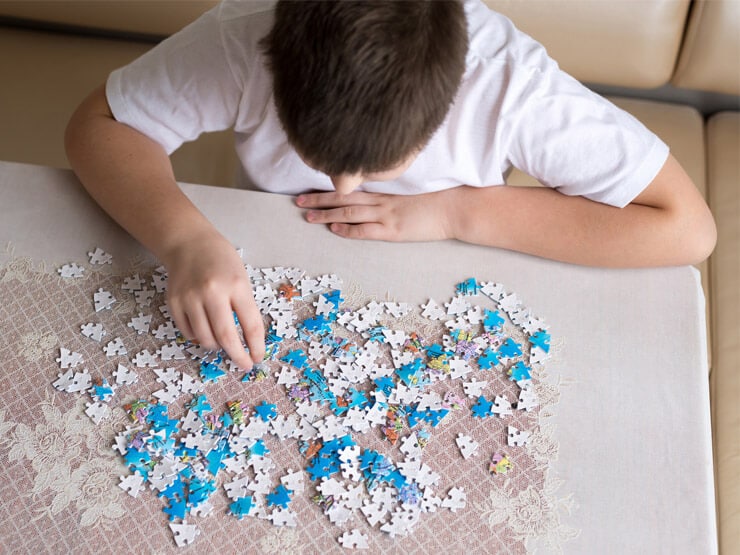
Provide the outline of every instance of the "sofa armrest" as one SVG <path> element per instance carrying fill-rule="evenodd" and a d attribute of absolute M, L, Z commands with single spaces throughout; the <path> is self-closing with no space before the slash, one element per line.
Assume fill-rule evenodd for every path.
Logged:
<path fill-rule="evenodd" d="M 740 542 L 740 402 L 740 290 L 740 158 L 740 112 L 724 112 L 710 118 L 707 128 L 709 199 L 718 227 L 718 242 L 711 260 L 713 339 L 713 368 L 711 376 L 712 403 L 720 549 L 721 553 L 736 553 Z"/>

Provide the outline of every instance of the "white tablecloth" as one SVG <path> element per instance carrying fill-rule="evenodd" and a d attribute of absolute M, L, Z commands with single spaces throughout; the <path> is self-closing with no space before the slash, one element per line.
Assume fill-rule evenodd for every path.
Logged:
<path fill-rule="evenodd" d="M 572 513 L 562 515 L 562 523 L 578 534 L 562 546 L 566 553 L 716 553 L 714 497 L 704 304 L 697 272 L 689 267 L 636 270 L 593 269 L 552 262 L 510 252 L 452 242 L 405 244 L 352 241 L 338 238 L 320 226 L 306 224 L 290 197 L 185 184 L 182 189 L 231 241 L 245 250 L 244 259 L 256 267 L 297 266 L 314 275 L 333 272 L 372 295 L 416 303 L 449 297 L 453 285 L 469 277 L 501 283 L 548 323 L 556 352 L 548 366 L 548 378 L 559 384 L 560 400 L 551 419 L 559 449 L 550 469 L 563 495 L 572 495 Z M 83 259 L 88 251 L 100 245 L 120 262 L 142 255 L 143 250 L 91 201 L 70 171 L 0 162 L 0 266 L 18 256 L 47 264 L 51 271 L 66 262 Z"/>

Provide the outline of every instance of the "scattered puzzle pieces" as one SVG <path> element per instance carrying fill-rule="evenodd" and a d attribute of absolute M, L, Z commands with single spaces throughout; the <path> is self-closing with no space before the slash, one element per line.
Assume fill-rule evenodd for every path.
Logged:
<path fill-rule="evenodd" d="M 60 368 L 52 386 L 61 391 L 90 395 L 84 411 L 96 425 L 111 416 L 111 408 L 124 403 L 133 426 L 117 434 L 113 446 L 132 473 L 120 478 L 119 487 L 134 498 L 150 488 L 162 498 L 176 545 L 190 545 L 201 531 L 184 519 L 213 513 L 209 497 L 222 482 L 231 516 L 266 519 L 276 526 L 297 526 L 298 514 L 289 508 L 294 495 L 307 491 L 332 524 L 343 526 L 359 515 L 392 538 L 410 534 L 423 514 L 445 509 L 456 513 L 468 503 L 464 489 L 453 485 L 445 497 L 437 495 L 441 477 L 422 461 L 431 431 L 450 413 L 470 405 L 462 413 L 480 426 L 503 427 L 497 420 L 514 414 L 509 398 L 516 399 L 514 424 L 527 425 L 528 413 L 539 407 L 531 376 L 550 352 L 550 338 L 543 323 L 500 285 L 471 278 L 456 284 L 456 295 L 442 306 L 432 299 L 421 306 L 421 317 L 437 324 L 438 336 L 427 338 L 398 324 L 402 317 L 406 325 L 419 315 L 408 303 L 371 301 L 356 309 L 346 309 L 337 276 L 306 277 L 298 268 L 248 269 L 268 329 L 266 360 L 239 377 L 244 382 L 271 380 L 285 390 L 294 412 L 283 413 L 284 405 L 263 400 L 254 406 L 234 400 L 220 413 L 201 393 L 212 383 L 233 379 L 235 368 L 222 352 L 212 352 L 181 337 L 162 299 L 168 278 L 163 267 L 150 275 L 138 274 L 125 278 L 119 290 L 136 303 L 122 303 L 114 316 L 136 306 L 137 316 L 126 315 L 130 331 L 110 328 L 113 333 L 128 333 L 138 352 L 114 370 L 95 368 L 96 384 L 87 370 L 75 372 L 72 368 L 84 362 L 81 354 L 60 347 Z M 265 435 L 282 442 L 296 440 L 305 459 L 305 468 L 276 475 Z M 145 400 L 119 401 L 114 389 L 139 383 L 139 374 L 128 367 L 130 361 L 149 381 L 155 374 L 161 388 L 145 393 Z M 388 439 L 392 456 L 361 447 L 354 439 L 373 431 Z M 101 343 L 112 315 L 100 314 L 101 323 L 89 322 L 79 326 L 83 336 Z M 355 528 L 340 535 L 337 541 L 346 549 L 367 549 L 369 537 Z M 495 441 L 516 447 L 526 446 L 530 433 L 510 426 Z M 469 435 L 458 432 L 455 442 L 463 460 L 477 456 L 480 445 Z M 488 467 L 492 475 L 508 473 L 515 467 L 507 455 L 495 452 Z M 107 311 L 117 302 L 111 292 L 99 287 L 93 296 L 95 312 Z M 107 357 L 129 355 L 120 337 L 115 337 L 102 348 Z M 112 257 L 99 248 L 90 254 L 90 264 L 111 264 Z M 61 276 L 74 275 L 75 268 L 71 264 L 58 270 Z M 185 404 L 183 416 L 170 418 L 169 404 L 173 412 Z M 495 310 L 475 304 L 480 300 L 495 304 Z M 440 382 L 455 384 L 453 389 L 436 389 Z M 199 370 L 202 382 L 184 369 Z M 142 306 L 152 306 L 151 313 L 138 312 Z M 304 471 L 312 482 L 304 486 Z M 476 402 L 466 402 L 462 392 Z M 222 481 L 222 470 L 230 477 Z"/>

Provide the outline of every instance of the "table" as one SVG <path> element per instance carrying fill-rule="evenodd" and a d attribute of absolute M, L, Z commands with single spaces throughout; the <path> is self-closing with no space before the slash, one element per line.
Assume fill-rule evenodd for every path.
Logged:
<path fill-rule="evenodd" d="M 377 298 L 421 303 L 450 298 L 456 284 L 469 277 L 501 283 L 548 324 L 555 351 L 541 378 L 551 395 L 540 412 L 540 457 L 547 458 L 544 481 L 530 491 L 537 503 L 498 499 L 499 506 L 484 506 L 498 477 L 486 477 L 476 504 L 474 483 L 466 508 L 454 513 L 440 510 L 407 538 L 394 541 L 375 530 L 379 547 L 390 552 L 425 552 L 447 547 L 450 552 L 521 552 L 539 547 L 545 552 L 588 553 L 716 553 L 716 540 L 704 304 L 697 272 L 689 267 L 636 270 L 609 270 L 578 267 L 510 252 L 453 242 L 402 244 L 348 241 L 303 221 L 291 198 L 256 192 L 183 184 L 183 190 L 230 241 L 244 249 L 244 257 L 253 267 L 295 266 L 314 276 L 333 272 Z M 69 466 L 67 475 L 45 475 L 47 466 L 36 465 L 23 438 L 36 434 L 38 443 L 55 427 L 89 426 L 79 404 L 50 386 L 58 371 L 59 337 L 44 324 L 50 317 L 19 306 L 27 321 L 0 321 L 0 359 L 5 367 L 0 383 L 0 459 L 0 546 L 7 552 L 36 550 L 89 552 L 101 550 L 177 551 L 156 498 L 134 499 L 107 483 L 100 486 L 112 500 L 104 519 L 81 501 L 85 494 L 63 486 L 80 482 L 85 459 L 97 450 L 95 431 L 78 449 L 77 467 Z M 131 262 L 153 266 L 157 263 L 91 201 L 70 171 L 2 161 L 0 171 L 0 284 L 22 293 L 45 281 L 60 283 L 55 270 L 69 261 L 87 262 L 86 253 L 99 246 L 114 256 L 114 269 L 100 275 L 100 281 L 128 273 Z M 338 543 L 302 543 L 300 539 L 322 516 L 309 502 L 301 506 L 298 528 L 288 530 L 216 514 L 207 518 L 194 548 L 239 548 L 234 535 L 266 534 L 254 548 L 267 552 L 341 552 Z M 59 315 L 71 326 L 79 326 L 91 309 Z M 486 528 L 463 527 L 482 518 L 491 524 L 491 537 L 471 537 Z M 29 322 L 36 334 L 17 335 L 16 330 Z M 21 360 L 28 360 L 28 368 L 6 367 Z M 496 543 L 502 535 L 517 539 L 510 544 Z M 50 308 L 60 292 L 48 291 Z M 505 530 L 517 524 L 525 530 Z"/>

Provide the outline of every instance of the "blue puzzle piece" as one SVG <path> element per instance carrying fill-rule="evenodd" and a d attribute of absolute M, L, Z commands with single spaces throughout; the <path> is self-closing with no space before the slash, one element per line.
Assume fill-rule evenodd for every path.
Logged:
<path fill-rule="evenodd" d="M 163 508 L 163 512 L 168 515 L 170 521 L 172 521 L 176 518 L 185 519 L 188 509 L 187 505 L 185 501 L 181 499 L 175 499 L 169 498 L 170 504 L 168 507 Z"/>
<path fill-rule="evenodd" d="M 420 411 L 416 409 L 408 411 L 407 418 L 409 428 L 413 428 L 424 419 L 425 413 L 424 411 Z"/>
<path fill-rule="evenodd" d="M 277 415 L 276 404 L 270 404 L 263 400 L 260 404 L 255 406 L 254 408 L 261 420 L 265 422 L 269 421 L 275 418 Z"/>
<path fill-rule="evenodd" d="M 510 380 L 514 381 L 527 380 L 531 378 L 531 369 L 522 362 L 520 361 L 513 366 L 509 369 L 508 374 L 510 376 Z"/>
<path fill-rule="evenodd" d="M 205 395 L 199 394 L 194 397 L 185 407 L 191 410 L 200 416 L 205 412 L 210 412 L 212 409 L 211 405 L 208 403 Z"/>
<path fill-rule="evenodd" d="M 164 405 L 157 404 L 153 404 L 148 407 L 148 410 L 146 420 L 148 423 L 156 425 L 165 422 L 168 418 L 168 408 Z"/>
<path fill-rule="evenodd" d="M 414 505 L 418 504 L 422 496 L 418 484 L 411 482 L 413 483 L 404 484 L 400 487 L 396 486 L 399 489 L 398 496 L 402 504 L 409 505 Z"/>
<path fill-rule="evenodd" d="M 365 333 L 369 341 L 372 341 L 380 343 L 386 343 L 386 339 L 383 332 L 388 329 L 383 326 L 379 325 L 369 328 Z"/>
<path fill-rule="evenodd" d="M 287 509 L 288 505 L 291 501 L 290 494 L 293 493 L 292 490 L 287 489 L 284 485 L 280 484 L 275 489 L 273 493 L 267 494 L 266 498 L 268 506 L 279 506 L 283 508 L 283 509 Z"/>
<path fill-rule="evenodd" d="M 101 402 L 108 402 L 114 394 L 114 392 L 107 379 L 103 378 L 101 385 L 93 385 L 92 388 L 91 395 L 94 400 Z"/>
<path fill-rule="evenodd" d="M 188 485 L 188 492 L 187 501 L 189 506 L 194 508 L 199 506 L 203 503 L 207 501 L 210 496 L 216 489 L 216 484 L 214 480 L 205 480 L 197 478 L 193 478 Z"/>
<path fill-rule="evenodd" d="M 431 410 L 427 409 L 423 414 L 422 419 L 429 423 L 435 428 L 441 421 L 450 411 L 447 409 Z"/>
<path fill-rule="evenodd" d="M 453 352 L 445 350 L 443 346 L 436 343 L 426 348 L 426 353 L 429 358 L 438 358 L 442 356 L 452 356 Z"/>
<path fill-rule="evenodd" d="M 456 284 L 456 293 L 464 295 L 474 295 L 479 292 L 480 288 L 475 278 L 469 278 L 461 283 Z"/>
<path fill-rule="evenodd" d="M 493 332 L 500 331 L 505 321 L 498 311 L 493 311 L 486 309 L 484 315 L 484 319 L 483 324 L 486 332 Z"/>
<path fill-rule="evenodd" d="M 381 391 L 387 397 L 389 396 L 395 386 L 395 384 L 391 378 L 387 376 L 383 376 L 385 377 L 378 378 L 373 381 L 377 389 Z"/>
<path fill-rule="evenodd" d="M 528 339 L 533 346 L 540 347 L 545 353 L 549 353 L 550 347 L 550 343 L 551 335 L 543 331 L 538 331 Z"/>
<path fill-rule="evenodd" d="M 250 496 L 243 497 L 237 498 L 234 502 L 229 505 L 230 512 L 240 520 L 249 513 L 252 507 L 253 503 L 253 498 L 254 497 Z"/>
<path fill-rule="evenodd" d="M 259 456 L 265 456 L 270 453 L 270 451 L 261 439 L 257 439 L 253 445 L 249 449 L 250 455 Z"/>
<path fill-rule="evenodd" d="M 474 278 L 470 278 L 466 280 L 457 284 L 456 285 L 456 293 L 463 295 L 474 295 L 479 292 L 480 288 L 477 282 Z"/>
<path fill-rule="evenodd" d="M 337 472 L 341 469 L 337 460 L 337 462 L 319 457 L 314 457 L 306 469 L 306 471 L 310 476 L 310 480 L 315 481 L 322 479 L 320 478 L 328 477 L 332 474 Z"/>
<path fill-rule="evenodd" d="M 208 471 L 214 476 L 216 476 L 219 470 L 224 467 L 223 460 L 234 454 L 230 450 L 228 442 L 221 440 L 217 447 L 208 452 L 208 454 L 204 456 L 208 462 Z"/>
<path fill-rule="evenodd" d="M 341 290 L 332 290 L 328 292 L 321 295 L 327 302 L 331 303 L 334 307 L 334 311 L 338 310 L 341 303 L 344 302 L 344 298 L 341 297 Z"/>
<path fill-rule="evenodd" d="M 143 451 L 133 448 L 129 448 L 127 452 L 123 457 L 126 465 L 133 470 L 145 477 L 148 476 L 150 470 L 149 465 L 151 461 L 151 457 L 147 451 Z"/>
<path fill-rule="evenodd" d="M 289 364 L 293 366 L 298 369 L 302 369 L 306 367 L 307 363 L 307 355 L 301 349 L 296 349 L 292 350 L 283 357 L 280 360 Z"/>
<path fill-rule="evenodd" d="M 374 462 L 377 457 L 381 455 L 377 452 L 373 450 L 367 449 L 362 451 L 359 457 L 360 469 L 363 470 L 370 468 Z"/>
<path fill-rule="evenodd" d="M 396 371 L 402 381 L 409 387 L 418 387 L 424 384 L 424 379 L 422 371 L 422 360 L 417 358 L 410 363 L 404 364 L 401 368 Z"/>
<path fill-rule="evenodd" d="M 200 367 L 200 375 L 204 383 L 216 383 L 225 373 L 218 365 L 215 361 L 211 362 L 202 361 Z"/>
<path fill-rule="evenodd" d="M 478 399 L 476 404 L 471 407 L 473 413 L 473 417 L 478 418 L 484 418 L 489 417 L 493 415 L 492 411 L 491 411 L 493 404 L 492 402 L 487 400 L 484 396 L 480 396 Z"/>
<path fill-rule="evenodd" d="M 308 331 L 317 335 L 326 335 L 331 333 L 331 322 L 323 315 L 317 315 L 303 321 L 303 327 Z"/>
<path fill-rule="evenodd" d="M 364 391 L 359 391 L 353 387 L 350 391 L 350 397 L 348 401 L 348 407 L 351 408 L 357 407 L 363 409 L 367 406 L 369 402 L 366 395 L 365 395 Z"/>
<path fill-rule="evenodd" d="M 513 358 L 522 355 L 521 347 L 518 343 L 514 341 L 510 338 L 507 338 L 503 345 L 500 346 L 497 353 L 499 357 L 504 358 Z"/>
<path fill-rule="evenodd" d="M 484 370 L 488 370 L 492 368 L 500 363 L 497 353 L 488 347 L 481 355 L 478 359 L 478 363 L 479 369 Z"/>

